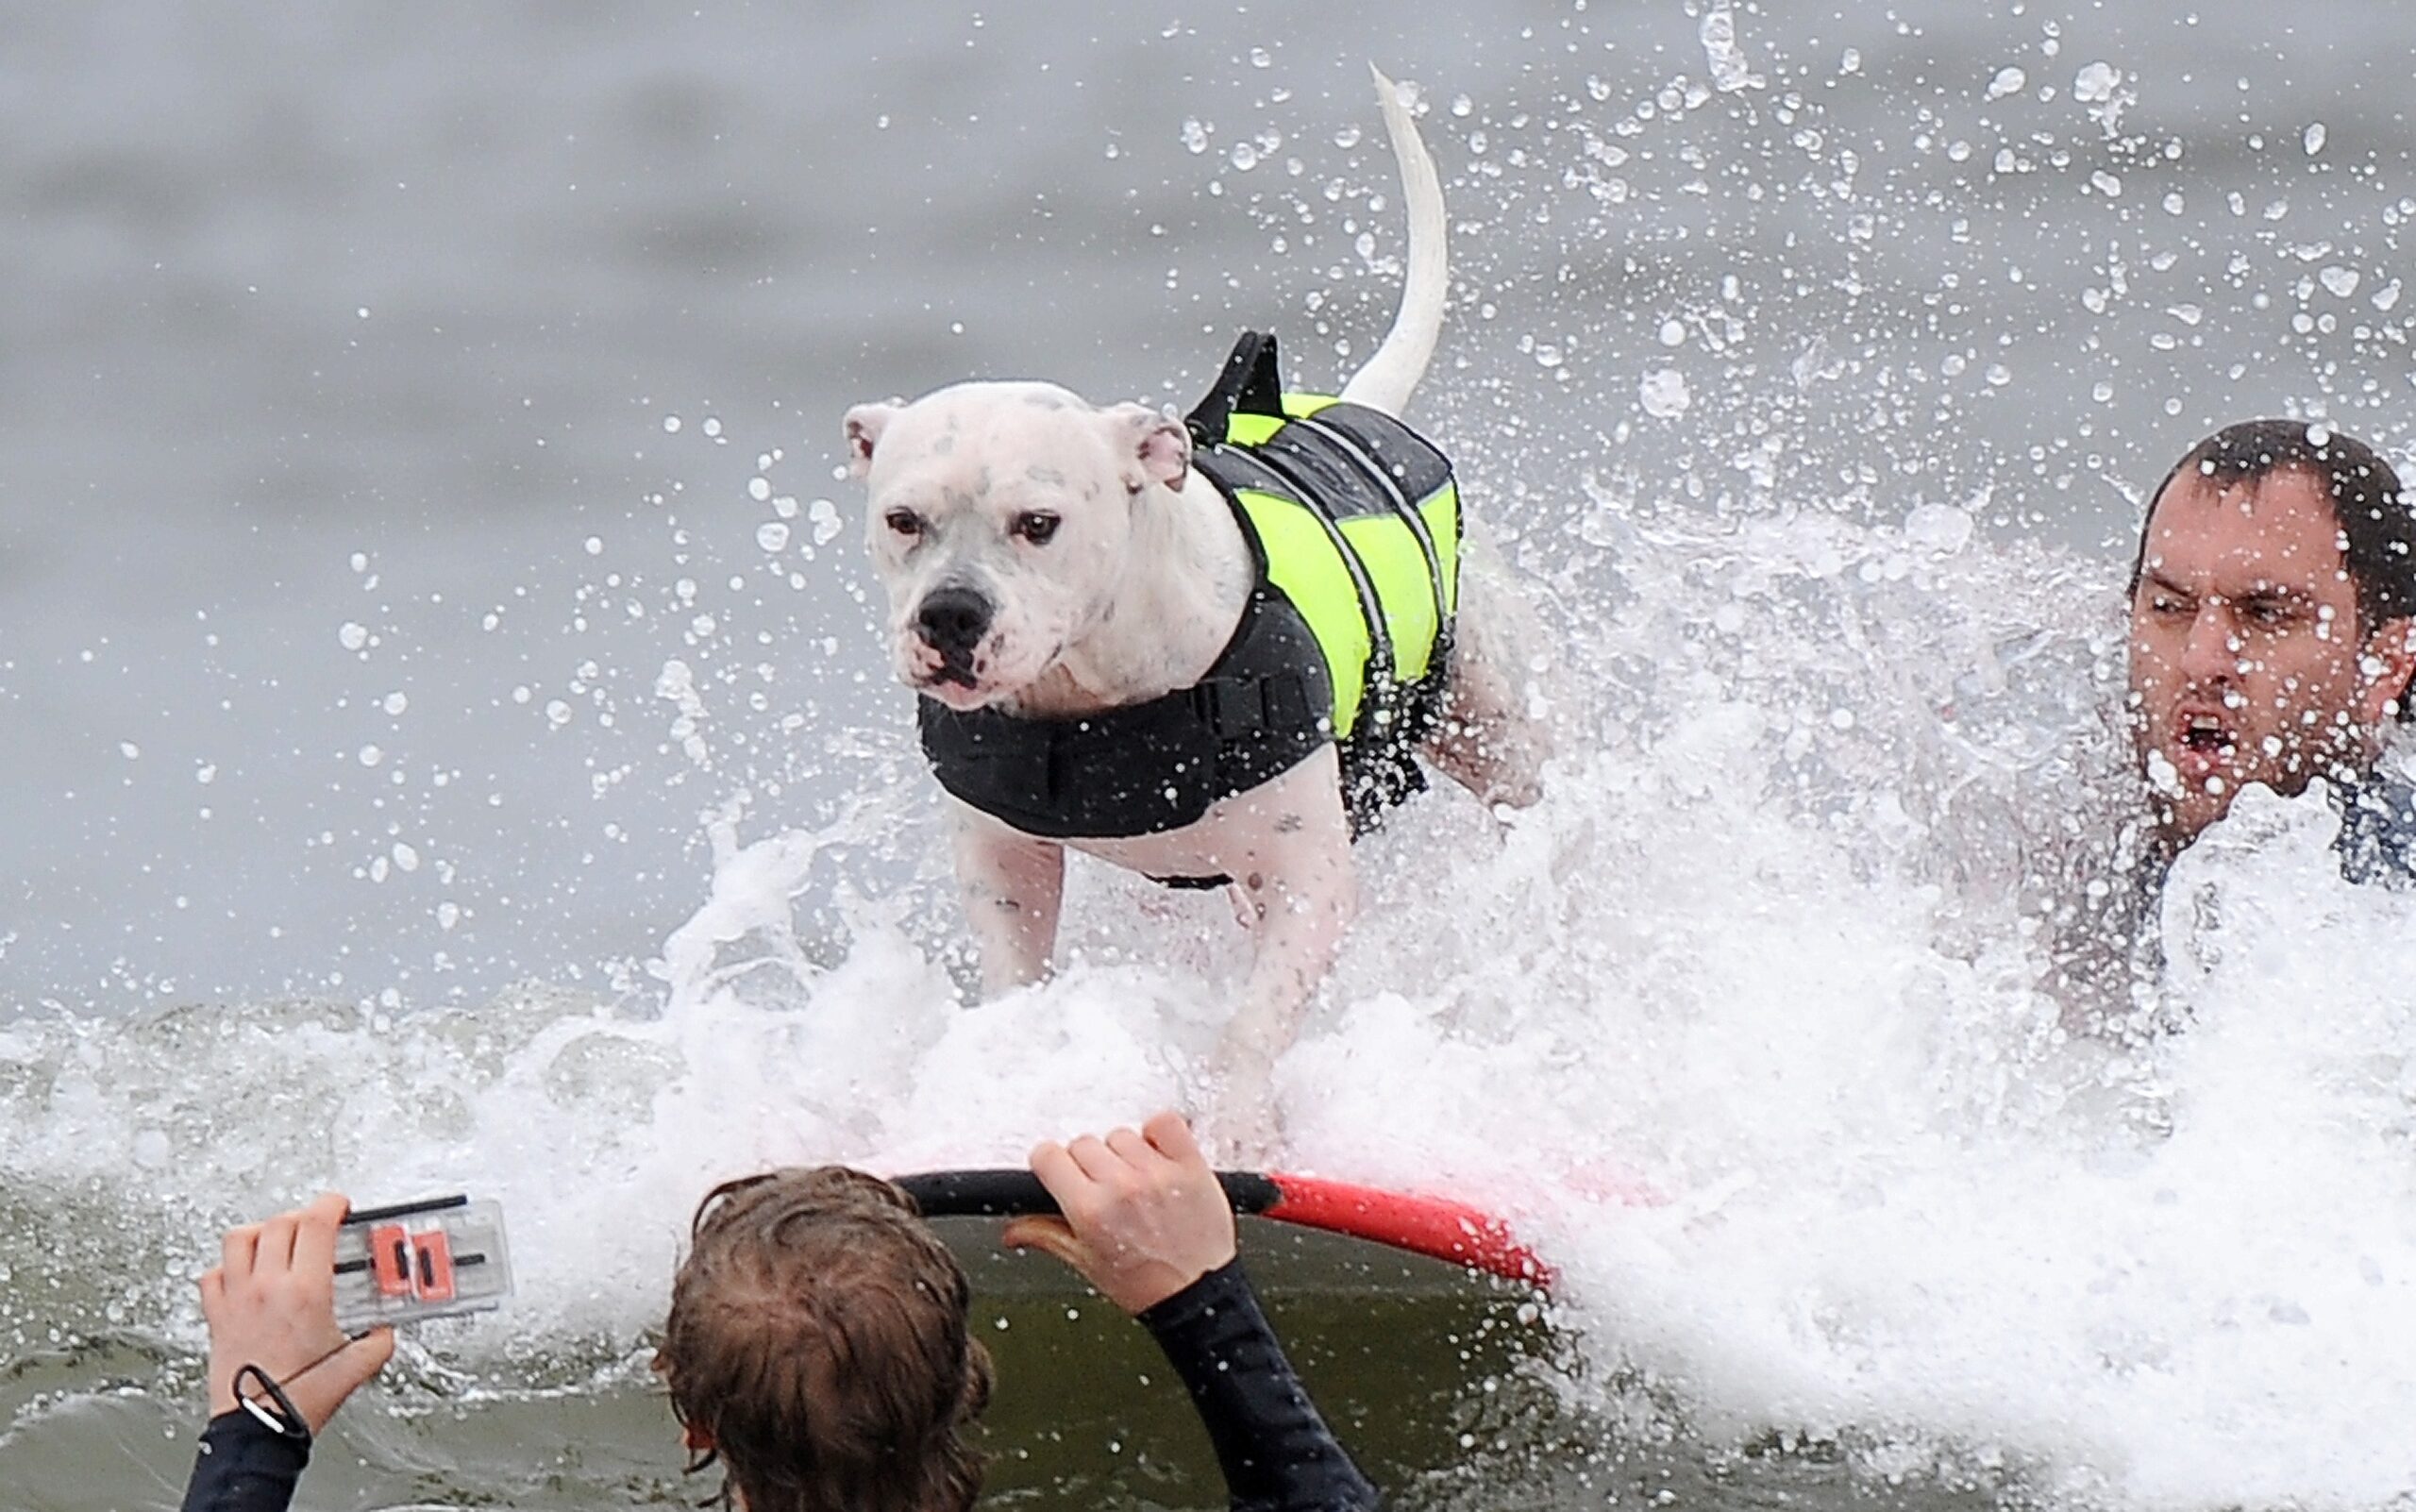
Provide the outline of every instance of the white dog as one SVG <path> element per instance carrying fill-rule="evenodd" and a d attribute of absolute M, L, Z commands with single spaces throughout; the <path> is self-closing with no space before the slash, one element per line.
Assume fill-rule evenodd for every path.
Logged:
<path fill-rule="evenodd" d="M 1218 1057 L 1226 1089 L 1216 1125 L 1256 1143 L 1273 1133 L 1270 1074 L 1358 907 L 1350 847 L 1355 826 L 1418 781 L 1408 745 L 1488 803 L 1532 803 L 1547 745 L 1507 630 L 1519 619 L 1515 592 L 1479 559 L 1466 563 L 1456 493 L 1441 456 L 1396 421 L 1432 358 L 1447 294 L 1446 221 L 1435 170 L 1393 85 L 1376 76 L 1410 216 L 1408 274 L 1395 326 L 1332 410 L 1274 395 L 1272 341 L 1246 337 L 1216 396 L 1185 424 L 1138 403 L 1101 408 L 1045 382 L 964 382 L 910 403 L 856 406 L 844 424 L 856 476 L 869 479 L 868 548 L 888 593 L 897 673 L 919 694 L 926 749 L 950 797 L 955 864 L 992 995 L 1044 976 L 1058 930 L 1065 848 L 1160 878 L 1227 882 L 1257 935 L 1253 966 Z M 1341 478 L 1342 504 L 1299 504 L 1327 476 Z M 1225 441 L 1281 429 L 1262 451 Z"/>

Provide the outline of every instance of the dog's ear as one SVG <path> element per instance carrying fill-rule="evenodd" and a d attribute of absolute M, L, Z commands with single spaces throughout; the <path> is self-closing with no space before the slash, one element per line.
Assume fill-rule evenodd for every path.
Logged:
<path fill-rule="evenodd" d="M 1135 402 L 1115 406 L 1105 412 L 1122 460 L 1127 492 L 1137 494 L 1151 480 L 1179 491 L 1189 474 L 1192 452 L 1191 439 L 1182 421 Z"/>
<path fill-rule="evenodd" d="M 858 404 L 847 412 L 844 423 L 851 476 L 860 479 L 868 473 L 873 452 L 883 430 L 900 411 L 900 406 L 893 402 Z"/>

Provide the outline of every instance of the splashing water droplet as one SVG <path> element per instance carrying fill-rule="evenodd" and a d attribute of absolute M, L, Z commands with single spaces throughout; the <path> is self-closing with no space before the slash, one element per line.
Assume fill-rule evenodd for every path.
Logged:
<path fill-rule="evenodd" d="M 1640 402 L 1647 412 L 1656 418 L 1672 419 L 1682 416 L 1690 407 L 1691 395 L 1683 374 L 1675 369 L 1662 369 L 1646 375 L 1640 386 Z"/>
<path fill-rule="evenodd" d="M 1764 87 L 1767 77 L 1753 72 L 1737 41 L 1735 16 L 1729 0 L 1716 0 L 1705 11 L 1699 27 L 1699 38 L 1714 87 L 1723 93 Z"/>

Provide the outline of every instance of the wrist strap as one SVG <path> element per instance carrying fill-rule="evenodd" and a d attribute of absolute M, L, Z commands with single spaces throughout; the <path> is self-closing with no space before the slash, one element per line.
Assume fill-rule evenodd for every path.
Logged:
<path fill-rule="evenodd" d="M 310 1426 L 280 1385 L 256 1364 L 245 1363 L 235 1373 L 233 1387 L 237 1402 L 244 1411 L 278 1436 L 307 1450 L 313 1437 Z M 247 1379 L 258 1384 L 260 1396 L 254 1396 L 245 1390 Z"/>

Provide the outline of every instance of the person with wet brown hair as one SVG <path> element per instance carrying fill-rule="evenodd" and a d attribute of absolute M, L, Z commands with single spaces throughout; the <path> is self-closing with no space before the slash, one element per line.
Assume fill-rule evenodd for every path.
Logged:
<path fill-rule="evenodd" d="M 2407 878 L 2416 864 L 2416 809 L 2400 784 L 2376 780 L 2376 765 L 2391 725 L 2416 717 L 2408 688 L 2416 670 L 2416 520 L 2394 469 L 2367 445 L 2318 422 L 2262 420 L 2237 424 L 2201 441 L 2173 467 L 2151 502 L 2130 580 L 2129 714 L 2164 860 L 2225 815 L 2241 787 L 2259 782 L 2287 797 L 2323 781 L 2343 809 L 2342 865 L 2353 879 Z"/>
<path fill-rule="evenodd" d="M 675 1278 L 670 1312 L 656 1360 L 699 1470 L 718 1459 L 751 1512 L 950 1512 L 971 1505 L 982 1478 L 967 1432 L 989 1399 L 992 1369 L 985 1349 L 968 1331 L 969 1290 L 962 1268 L 898 1187 L 850 1168 L 821 1168 L 771 1172 L 724 1183 L 703 1199 L 692 1225 L 692 1251 Z"/>
<path fill-rule="evenodd" d="M 777 1171 L 722 1184 L 696 1210 L 657 1359 L 696 1470 L 721 1465 L 732 1505 L 748 1512 L 960 1512 L 978 1496 L 982 1469 L 969 1434 L 990 1393 L 991 1362 L 968 1328 L 969 1289 L 961 1268 L 897 1186 L 856 1170 L 831 1167 Z M 1055 1254 L 1148 1328 L 1187 1386 L 1217 1456 L 1235 1512 L 1363 1512 L 1380 1498 L 1333 1436 L 1286 1360 L 1239 1267 L 1232 1206 L 1181 1117 L 1162 1112 L 1143 1127 L 1036 1147 L 1030 1162 L 1064 1214 L 1010 1222 L 1005 1242 Z M 330 1195 L 308 1209 L 229 1234 L 224 1265 L 202 1278 L 214 1409 L 184 1502 L 185 1512 L 285 1512 L 319 1430 L 393 1352 L 390 1330 L 347 1342 L 333 1321 L 331 1255 L 345 1203 Z"/>

